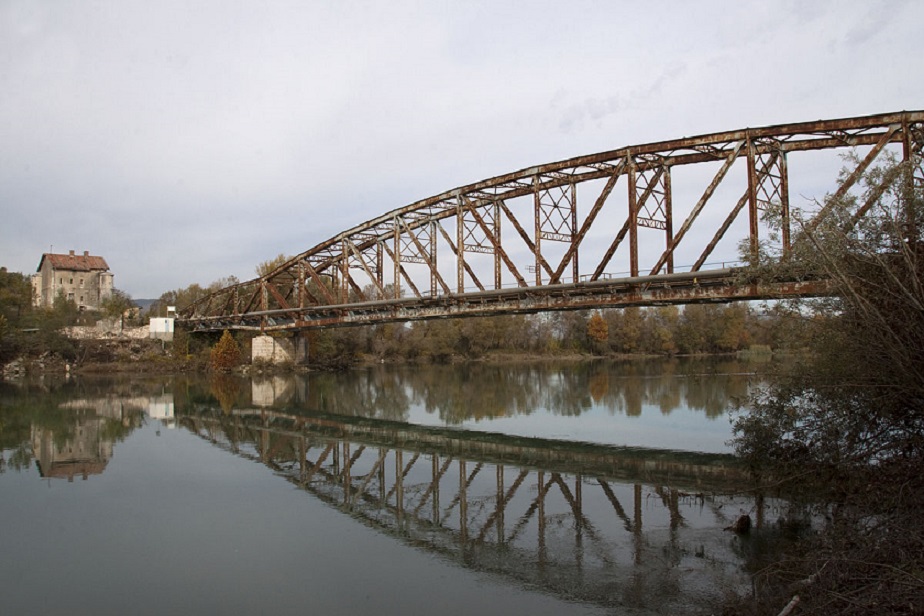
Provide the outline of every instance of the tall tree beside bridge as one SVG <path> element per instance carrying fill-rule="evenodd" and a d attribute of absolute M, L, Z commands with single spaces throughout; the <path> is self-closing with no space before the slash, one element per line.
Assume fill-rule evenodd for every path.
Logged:
<path fill-rule="evenodd" d="M 924 193 L 924 175 L 920 158 L 912 157 L 905 164 L 893 160 L 866 173 L 859 191 L 838 194 L 819 205 L 829 213 L 819 224 L 796 224 L 800 231 L 793 244 L 794 258 L 771 259 L 755 269 L 764 277 L 797 267 L 823 274 L 834 283 L 837 295 L 808 304 L 817 316 L 808 332 L 813 353 L 803 358 L 771 388 L 760 391 L 751 402 L 753 410 L 737 419 L 737 450 L 760 472 L 799 487 L 811 481 L 815 496 L 825 494 L 837 507 L 828 532 L 792 566 L 775 569 L 791 582 L 793 574 L 811 581 L 801 593 L 800 613 L 900 613 L 920 608 L 924 594 L 924 534 L 919 515 L 924 506 L 924 349 Z"/>

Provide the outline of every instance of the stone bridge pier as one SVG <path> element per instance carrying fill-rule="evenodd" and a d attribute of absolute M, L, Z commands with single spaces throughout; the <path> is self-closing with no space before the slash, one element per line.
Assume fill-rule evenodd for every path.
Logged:
<path fill-rule="evenodd" d="M 303 336 L 277 337 L 266 335 L 260 335 L 253 338 L 251 345 L 251 359 L 254 364 L 260 363 L 274 365 L 302 365 L 308 362 L 308 338 Z"/>

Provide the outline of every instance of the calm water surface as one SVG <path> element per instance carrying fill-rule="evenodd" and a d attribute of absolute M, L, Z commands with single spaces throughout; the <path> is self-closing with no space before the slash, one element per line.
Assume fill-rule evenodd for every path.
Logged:
<path fill-rule="evenodd" d="M 0 384 L 0 604 L 5 613 L 82 614 L 245 613 L 410 614 L 638 614 L 706 612 L 726 594 L 746 589 L 762 543 L 786 503 L 748 495 L 745 475 L 728 454 L 729 405 L 756 381 L 754 365 L 729 361 L 379 367 L 347 373 L 265 378 L 79 379 Z M 762 528 L 745 539 L 723 530 L 742 511 L 750 512 Z"/>

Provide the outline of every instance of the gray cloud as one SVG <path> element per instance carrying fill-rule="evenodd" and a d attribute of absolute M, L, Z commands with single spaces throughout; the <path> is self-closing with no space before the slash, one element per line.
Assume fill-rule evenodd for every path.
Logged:
<path fill-rule="evenodd" d="M 801 3 L 760 5 L 708 2 L 688 7 L 670 3 L 543 3 L 526 10 L 518 2 L 424 3 L 398 1 L 388 4 L 256 1 L 47 3 L 3 0 L 0 4 L 0 262 L 14 271 L 32 271 L 45 250 L 87 250 L 106 256 L 116 273 L 116 285 L 139 297 L 230 275 L 250 277 L 256 264 L 281 252 L 294 253 L 388 210 L 456 186 L 531 165 L 631 144 L 744 126 L 922 107 L 924 84 L 909 78 L 910 63 L 924 51 L 916 31 L 924 10 L 919 3 L 899 4 L 887 38 L 878 35 L 892 3 L 820 2 L 807 14 Z"/>

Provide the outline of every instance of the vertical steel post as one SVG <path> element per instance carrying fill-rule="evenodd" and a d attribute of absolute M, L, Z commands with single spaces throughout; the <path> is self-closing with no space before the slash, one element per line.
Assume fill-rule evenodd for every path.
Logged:
<path fill-rule="evenodd" d="M 431 221 L 429 225 L 430 243 L 429 247 L 430 257 L 430 265 L 431 269 L 430 282 L 431 291 L 430 292 L 431 297 L 436 297 L 438 293 L 437 288 L 437 275 L 438 269 L 436 236 L 437 230 L 435 221 Z"/>
<path fill-rule="evenodd" d="M 496 248 L 493 250 L 494 262 L 494 267 L 495 289 L 502 289 L 502 267 L 501 269 L 502 261 L 499 252 Z M 501 245 L 501 213 L 499 201 L 494 201 L 494 227 L 496 247 Z"/>
<path fill-rule="evenodd" d="M 268 301 L 269 303 L 268 294 L 267 283 L 264 279 L 260 281 L 261 291 L 261 308 L 264 312 L 268 310 Z M 261 333 L 263 332 L 265 327 L 267 324 L 267 316 L 264 314 L 261 318 Z"/>
<path fill-rule="evenodd" d="M 752 262 L 756 263 L 758 255 L 758 230 L 759 214 L 757 205 L 758 187 L 755 156 L 753 140 L 748 132 L 747 138 L 746 147 L 748 182 L 748 201 L 749 223 L 750 257 Z"/>
<path fill-rule="evenodd" d="M 376 241 L 376 279 L 379 286 L 383 289 L 385 288 L 384 279 L 384 248 L 381 241 Z M 387 299 L 384 295 L 381 299 Z"/>
<path fill-rule="evenodd" d="M 344 239 L 342 243 L 341 250 L 341 261 L 340 265 L 341 273 L 341 289 L 340 294 L 342 303 L 349 303 L 349 286 L 348 282 L 350 273 L 349 272 L 349 262 L 350 254 L 347 245 L 348 240 Z"/>
<path fill-rule="evenodd" d="M 628 172 L 628 197 L 629 219 L 630 251 L 630 275 L 634 277 L 639 275 L 638 250 L 638 236 L 637 215 L 638 213 L 636 167 L 634 158 L 630 155 L 629 158 L 630 164 Z"/>
<path fill-rule="evenodd" d="M 783 255 L 788 257 L 791 247 L 791 235 L 790 202 L 788 174 L 787 152 L 780 146 L 778 154 L 779 159 L 780 187 L 781 215 L 781 234 Z"/>
<path fill-rule="evenodd" d="M 457 227 L 456 231 L 457 255 L 457 293 L 464 293 L 464 267 L 465 263 L 464 234 L 464 211 L 461 196 L 458 196 L 456 206 L 456 221 Z"/>
<path fill-rule="evenodd" d="M 906 115 L 902 120 L 903 163 L 907 167 L 903 175 L 902 197 L 903 213 L 906 220 L 904 238 L 910 243 L 911 247 L 916 247 L 918 235 L 916 220 L 917 215 L 915 211 L 916 203 L 914 198 L 915 182 L 914 146 L 910 128 Z"/>
<path fill-rule="evenodd" d="M 400 237 L 400 226 L 397 217 L 393 218 L 394 240 L 394 299 L 400 299 L 401 295 L 401 260 Z"/>
<path fill-rule="evenodd" d="M 542 282 L 541 263 L 540 254 L 541 256 L 541 201 L 539 179 L 538 175 L 534 177 L 534 231 L 535 235 L 534 239 L 535 255 L 534 253 L 535 281 L 535 286 L 541 286 Z"/>
<path fill-rule="evenodd" d="M 672 209 L 672 195 L 671 172 L 670 166 L 666 165 L 664 167 L 662 179 L 664 190 L 664 204 L 665 224 L 666 246 L 670 251 L 666 265 L 668 275 L 674 272 L 673 230 Z"/>
<path fill-rule="evenodd" d="M 569 248 L 573 248 L 572 267 L 572 283 L 579 283 L 579 273 L 578 246 L 576 246 L 578 229 L 576 185 L 573 181 L 570 186 L 571 188 L 571 223 Z"/>

